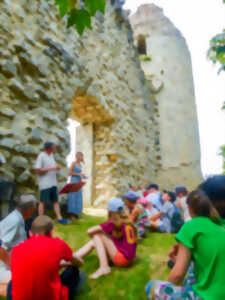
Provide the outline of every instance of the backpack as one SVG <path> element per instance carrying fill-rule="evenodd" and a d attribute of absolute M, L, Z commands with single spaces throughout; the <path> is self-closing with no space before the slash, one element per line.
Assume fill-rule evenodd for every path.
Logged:
<path fill-rule="evenodd" d="M 184 223 L 183 219 L 182 218 L 180 209 L 178 208 L 176 204 L 173 204 L 174 208 L 173 214 L 171 220 L 171 229 L 172 233 L 176 233 L 180 230 Z"/>

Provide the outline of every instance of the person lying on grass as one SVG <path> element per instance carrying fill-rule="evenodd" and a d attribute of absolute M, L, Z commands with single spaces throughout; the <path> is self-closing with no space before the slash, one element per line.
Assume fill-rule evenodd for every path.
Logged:
<path fill-rule="evenodd" d="M 111 271 L 108 260 L 108 256 L 110 257 L 115 266 L 121 267 L 125 267 L 131 264 L 131 262 L 135 259 L 136 255 L 137 239 L 137 233 L 136 229 L 128 217 L 125 212 L 125 207 L 124 203 L 121 198 L 111 198 L 108 204 L 108 221 L 98 226 L 93 227 L 87 230 L 91 238 L 91 240 L 74 254 L 78 257 L 82 258 L 88 254 L 94 249 L 96 249 L 99 261 L 99 267 L 97 271 L 90 276 L 91 279 L 96 279 L 101 276 L 109 274 Z"/>
<path fill-rule="evenodd" d="M 42 300 L 72 300 L 74 296 L 84 282 L 86 277 L 77 269 L 82 265 L 83 261 L 75 257 L 74 257 L 71 249 L 66 243 L 58 238 L 53 238 L 53 221 L 47 216 L 42 215 L 38 217 L 33 221 L 29 239 L 20 243 L 12 249 L 11 260 L 11 264 L 12 280 L 9 284 L 7 294 L 7 300 Z M 61 267 L 65 268 L 61 275 L 58 274 Z"/>
<path fill-rule="evenodd" d="M 202 300 L 200 299 L 208 300 L 225 299 L 225 292 L 224 288 L 225 282 L 224 272 L 225 268 L 225 225 L 220 221 L 218 213 L 203 190 L 199 189 L 190 193 L 187 200 L 190 215 L 193 219 L 184 224 L 176 237 L 178 244 L 175 250 L 169 254 L 175 264 L 168 278 L 168 282 L 158 281 L 152 281 L 147 285 L 146 290 L 149 299 L 155 299 L 174 300 L 179 299 Z M 188 278 L 184 279 L 189 266 Z"/>

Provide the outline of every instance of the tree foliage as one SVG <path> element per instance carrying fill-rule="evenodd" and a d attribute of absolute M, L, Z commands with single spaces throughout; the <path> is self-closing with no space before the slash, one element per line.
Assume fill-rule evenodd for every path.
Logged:
<path fill-rule="evenodd" d="M 91 21 L 91 17 L 95 15 L 97 11 L 98 11 L 104 14 L 105 10 L 105 0 L 54 0 L 56 5 L 58 8 L 60 17 L 65 17 L 67 21 L 67 27 L 71 27 L 74 26 L 79 34 L 82 35 L 86 27 L 90 29 L 92 28 Z"/>
<path fill-rule="evenodd" d="M 219 64 L 219 68 L 218 73 L 225 71 L 225 28 L 224 31 L 222 33 L 218 34 L 211 39 L 210 43 L 210 47 L 208 52 L 208 56 L 212 61 L 212 62 L 216 64 L 217 63 Z M 220 147 L 220 154 L 223 158 L 223 171 L 225 175 L 225 145 L 224 145 Z M 222 108 L 223 109 L 225 109 L 225 102 Z M 225 0 L 222 1 L 225 3 Z"/>
<path fill-rule="evenodd" d="M 219 74 L 221 71 L 225 71 L 225 28 L 224 31 L 222 33 L 218 34 L 211 39 L 210 43 L 210 47 L 208 52 L 208 56 L 213 62 L 214 63 L 219 63 L 220 66 L 218 72 Z M 225 3 L 225 0 L 222 1 Z"/>
<path fill-rule="evenodd" d="M 219 63 L 220 65 L 218 73 L 222 72 L 220 71 L 225 71 L 225 29 L 224 32 L 221 33 L 212 38 L 210 42 L 210 47 L 208 55 L 211 60 L 215 63 Z"/>

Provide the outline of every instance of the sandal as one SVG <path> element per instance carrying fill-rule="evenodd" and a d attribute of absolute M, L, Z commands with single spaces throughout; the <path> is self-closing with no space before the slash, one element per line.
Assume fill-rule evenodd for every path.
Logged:
<path fill-rule="evenodd" d="M 111 273 L 111 268 L 109 267 L 105 267 L 107 268 L 100 268 L 94 273 L 89 276 L 90 279 L 96 279 L 102 276 L 107 275 Z"/>

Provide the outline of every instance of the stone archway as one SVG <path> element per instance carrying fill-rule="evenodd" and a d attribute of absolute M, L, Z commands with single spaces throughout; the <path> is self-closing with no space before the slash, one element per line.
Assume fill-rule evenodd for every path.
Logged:
<path fill-rule="evenodd" d="M 98 170 L 98 165 L 96 160 L 96 156 L 94 144 L 95 136 L 95 126 L 105 126 L 113 122 L 113 117 L 107 111 L 103 106 L 98 98 L 87 93 L 82 89 L 78 88 L 73 99 L 72 112 L 72 117 L 82 125 L 76 128 L 76 151 L 80 151 L 84 153 L 85 162 L 83 170 L 88 178 L 87 183 L 83 190 L 84 201 L 84 205 L 88 206 L 93 205 L 96 193 L 96 182 L 95 178 L 96 172 L 96 167 Z"/>

